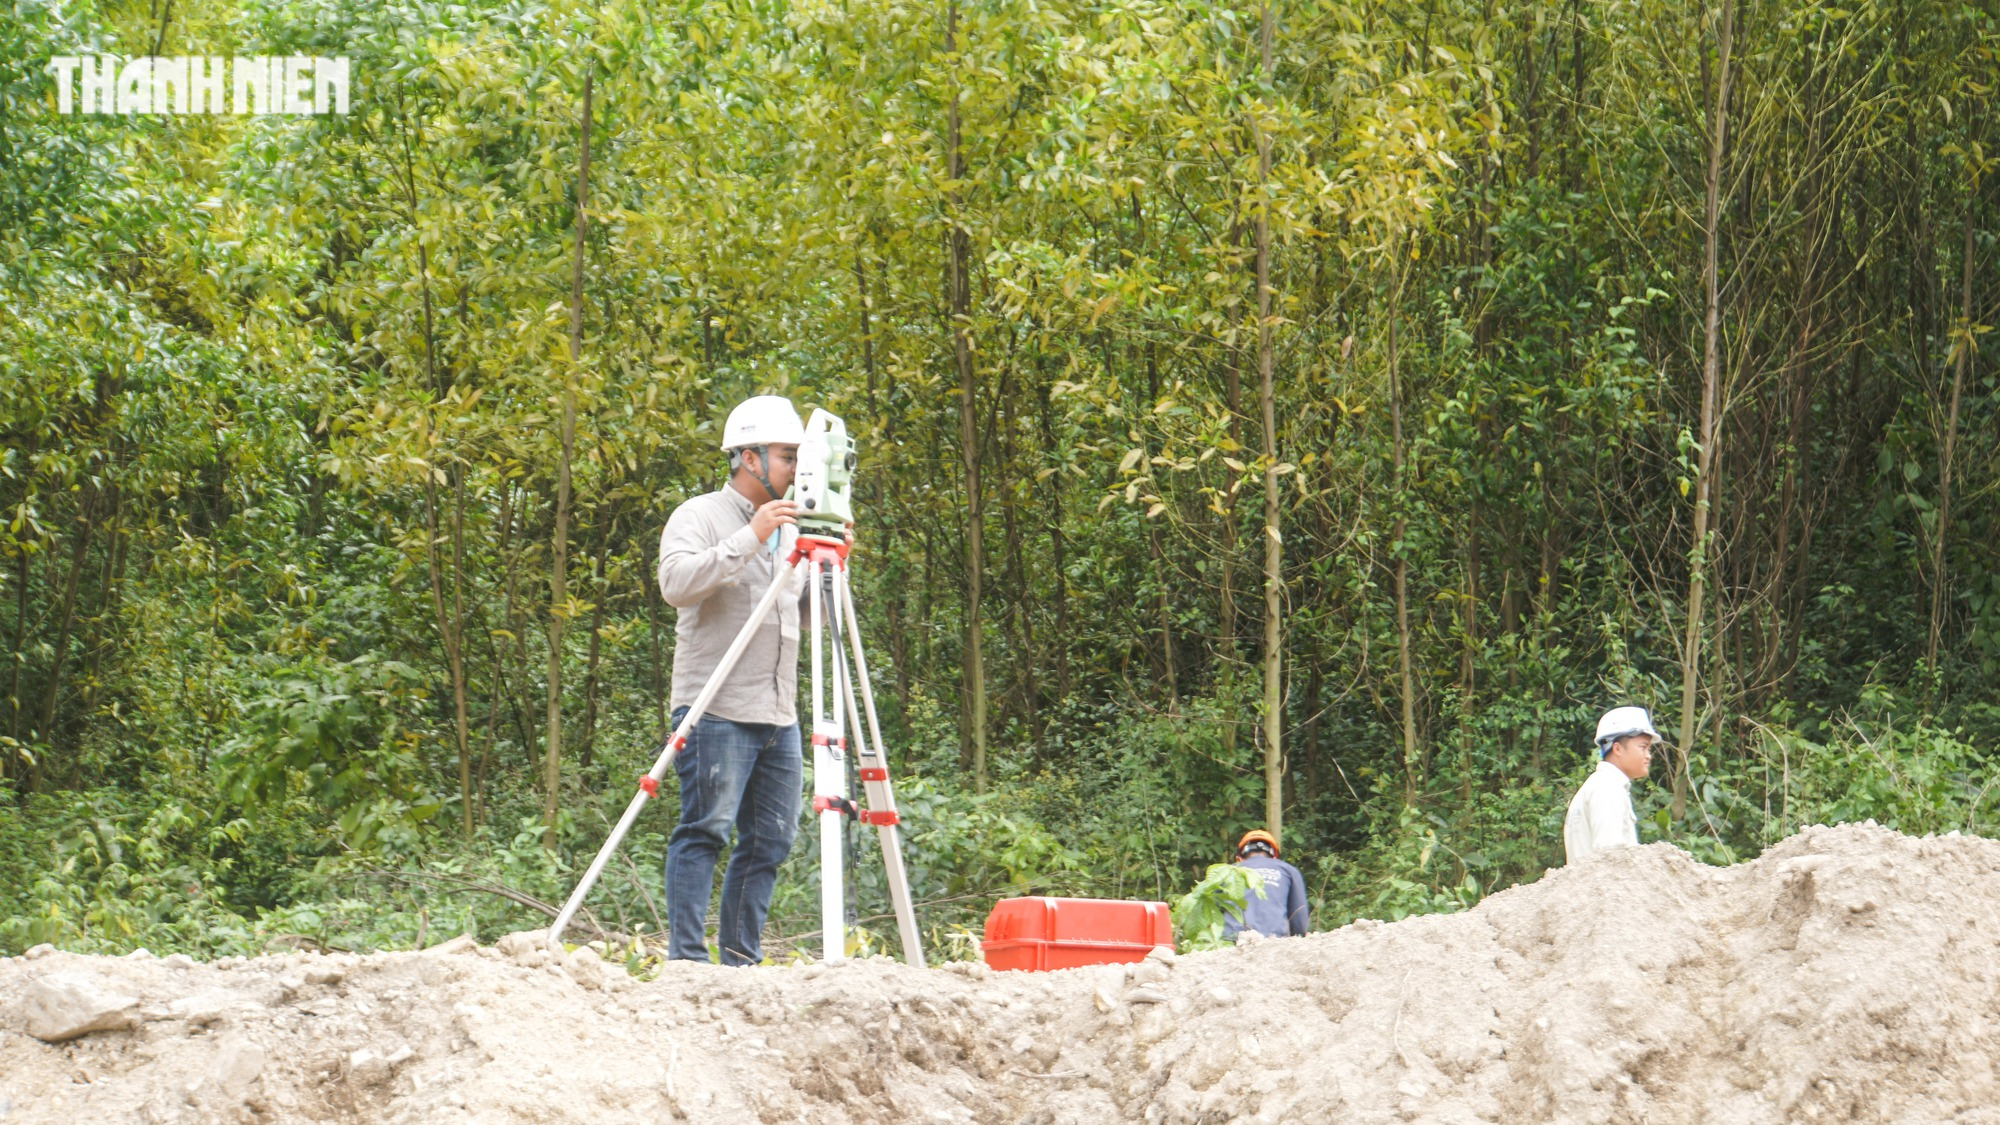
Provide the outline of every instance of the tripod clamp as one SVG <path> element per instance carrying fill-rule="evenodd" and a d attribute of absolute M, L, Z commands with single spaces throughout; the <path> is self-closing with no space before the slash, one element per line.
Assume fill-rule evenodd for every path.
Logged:
<path fill-rule="evenodd" d="M 900 814 L 894 810 L 879 811 L 862 808 L 850 799 L 840 796 L 815 796 L 812 807 L 815 813 L 833 811 L 854 819 L 862 824 L 880 827 L 900 824 Z"/>

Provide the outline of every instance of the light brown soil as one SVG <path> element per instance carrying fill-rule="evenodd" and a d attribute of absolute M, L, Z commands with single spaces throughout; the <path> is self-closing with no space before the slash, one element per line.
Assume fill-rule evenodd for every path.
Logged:
<path fill-rule="evenodd" d="M 345 956 L 300 955 L 231 963 L 91 958 L 55 953 L 0 963 L 0 1122 L 16 1122 L 918 1122 L 1745 1122 L 1854 1121 L 2000 1123 L 2000 843 L 1957 837 L 1914 839 L 1871 826 L 1807 830 L 1741 867 L 1705 868 L 1665 844 L 1629 850 L 1494 896 L 1470 913 L 1379 924 L 1128 967 L 996 975 L 971 964 L 922 972 L 887 961 L 743 970 L 680 964 L 648 984 L 596 965 L 524 967 L 498 950 Z M 90 974 L 105 991 L 137 997 L 136 1026 L 49 1044 L 25 1033 L 32 982 L 55 972 Z"/>

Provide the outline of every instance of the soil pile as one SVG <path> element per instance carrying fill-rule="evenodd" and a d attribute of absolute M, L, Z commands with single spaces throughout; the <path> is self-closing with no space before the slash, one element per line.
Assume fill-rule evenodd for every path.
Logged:
<path fill-rule="evenodd" d="M 559 964 L 519 935 L 483 949 L 464 939 L 424 953 L 189 961 L 44 954 L 0 963 L 0 1122 L 1041 1122 L 1518 1121 L 1747 1123 L 1845 1120 L 2000 1123 L 2000 843 L 1957 837 L 1916 839 L 1866 826 L 1807 830 L 1738 868 L 1706 868 L 1665 844 L 1624 851 L 1491 897 L 1476 910 L 1123 966 L 1043 974 L 991 973 L 981 964 L 920 971 L 887 961 L 743 970 L 681 964 L 644 984 L 581 953 Z"/>

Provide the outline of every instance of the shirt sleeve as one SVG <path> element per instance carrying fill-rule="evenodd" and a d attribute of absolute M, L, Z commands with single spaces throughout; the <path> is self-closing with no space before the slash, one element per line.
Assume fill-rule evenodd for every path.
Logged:
<path fill-rule="evenodd" d="M 1302 936 L 1309 931 L 1309 906 L 1306 899 L 1303 876 L 1295 867 L 1288 871 L 1288 890 L 1287 913 L 1290 934 L 1294 936 Z"/>
<path fill-rule="evenodd" d="M 698 514 L 683 505 L 671 515 L 662 533 L 658 579 L 662 597 L 670 605 L 683 609 L 699 604 L 718 588 L 742 571 L 747 561 L 761 545 L 749 524 L 715 542 L 709 542 L 708 528 Z"/>

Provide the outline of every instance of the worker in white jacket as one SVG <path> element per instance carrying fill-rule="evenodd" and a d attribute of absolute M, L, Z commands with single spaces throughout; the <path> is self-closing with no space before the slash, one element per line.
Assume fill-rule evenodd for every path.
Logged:
<path fill-rule="evenodd" d="M 1596 741 L 1600 759 L 1596 769 L 1570 801 L 1564 825 L 1564 840 L 1567 863 L 1574 864 L 1613 847 L 1638 846 L 1635 814 L 1630 797 L 1631 783 L 1648 772 L 1653 744 L 1661 739 L 1645 708 L 1627 706 L 1607 711 L 1598 723 Z"/>

